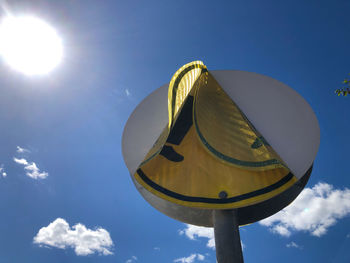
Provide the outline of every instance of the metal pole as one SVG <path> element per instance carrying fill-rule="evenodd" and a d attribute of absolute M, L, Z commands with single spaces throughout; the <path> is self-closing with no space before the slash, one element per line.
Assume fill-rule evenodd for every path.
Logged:
<path fill-rule="evenodd" d="M 237 213 L 237 210 L 214 210 L 213 213 L 214 230 L 216 251 L 217 263 L 243 263 L 243 259 L 239 229 Z"/>

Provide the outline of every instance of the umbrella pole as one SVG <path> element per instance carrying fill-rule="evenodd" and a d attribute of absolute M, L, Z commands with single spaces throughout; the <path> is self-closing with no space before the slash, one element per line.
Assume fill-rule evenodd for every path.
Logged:
<path fill-rule="evenodd" d="M 243 257 L 239 229 L 237 210 L 233 209 L 234 210 L 214 210 L 213 213 L 214 230 L 216 251 L 217 263 L 243 263 Z"/>

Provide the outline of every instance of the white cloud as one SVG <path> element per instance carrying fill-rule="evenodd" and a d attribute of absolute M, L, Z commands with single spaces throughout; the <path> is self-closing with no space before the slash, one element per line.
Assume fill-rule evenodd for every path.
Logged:
<path fill-rule="evenodd" d="M 16 149 L 17 153 L 21 153 L 30 152 L 28 149 L 22 148 L 19 146 L 17 146 L 17 151 Z"/>
<path fill-rule="evenodd" d="M 159 251 L 160 251 L 160 248 L 158 247 L 154 247 L 154 250 Z"/>
<path fill-rule="evenodd" d="M 135 256 L 133 256 L 124 263 L 132 263 L 137 261 L 139 259 Z"/>
<path fill-rule="evenodd" d="M 292 241 L 292 242 L 289 243 L 285 246 L 288 248 L 297 248 L 302 249 L 302 247 L 297 244 L 296 243 Z"/>
<path fill-rule="evenodd" d="M 261 225 L 269 227 L 272 232 L 282 235 L 287 237 L 291 235 L 293 231 L 300 231 L 309 232 L 311 235 L 320 237 L 326 233 L 329 227 L 335 224 L 340 219 L 350 214 L 350 189 L 345 188 L 344 190 L 336 189 L 331 185 L 326 183 L 319 183 L 311 188 L 305 188 L 293 203 L 284 209 L 274 215 L 259 222 Z"/>
<path fill-rule="evenodd" d="M 186 257 L 179 258 L 174 260 L 173 262 L 188 263 L 192 263 L 196 261 L 194 260 L 203 261 L 205 258 L 205 256 L 201 254 L 197 254 L 199 253 L 195 254 L 191 254 L 190 256 Z"/>
<path fill-rule="evenodd" d="M 196 240 L 197 237 L 202 238 L 208 238 L 207 247 L 214 249 L 215 249 L 215 244 L 214 233 L 213 228 L 202 227 L 188 224 L 186 224 L 186 228 L 179 231 L 180 236 L 181 235 L 185 234 L 190 240 Z"/>
<path fill-rule="evenodd" d="M 271 230 L 273 232 L 281 235 L 282 236 L 288 237 L 292 234 L 291 233 L 288 229 L 288 228 L 282 225 L 278 225 L 274 226 Z"/>
<path fill-rule="evenodd" d="M 27 163 L 26 159 L 22 158 L 21 159 L 13 158 L 13 159 L 16 163 L 24 165 L 28 165 L 28 161 Z"/>
<path fill-rule="evenodd" d="M 2 177 L 6 177 L 7 175 L 7 173 L 6 173 L 4 168 L 2 164 L 0 167 L 0 173 Z"/>
<path fill-rule="evenodd" d="M 34 179 L 45 179 L 48 175 L 48 173 L 46 172 L 41 172 L 39 168 L 37 166 L 35 162 L 32 162 L 30 163 L 25 159 L 24 158 L 18 159 L 14 157 L 13 160 L 17 163 L 23 165 L 26 172 L 26 175 Z"/>
<path fill-rule="evenodd" d="M 33 241 L 35 244 L 54 247 L 62 249 L 65 249 L 69 247 L 73 248 L 77 256 L 84 256 L 92 254 L 96 252 L 103 255 L 109 255 L 113 254 L 110 249 L 113 247 L 113 242 L 111 239 L 109 232 L 102 228 L 97 228 L 96 230 L 92 230 L 87 228 L 83 225 L 79 223 L 71 227 L 69 225 L 63 218 L 58 218 L 46 227 L 42 227 L 34 238 Z"/>
<path fill-rule="evenodd" d="M 40 172 L 39 168 L 38 168 L 34 162 L 32 162 L 32 163 L 24 167 L 25 170 L 27 170 L 26 175 L 34 179 L 43 179 L 47 177 L 48 175 L 48 173 L 46 172 Z"/>
<path fill-rule="evenodd" d="M 215 249 L 215 244 L 214 229 L 212 228 L 197 226 L 189 224 L 185 224 L 187 228 L 180 230 L 179 231 L 180 236 L 185 234 L 190 240 L 196 240 L 197 236 L 199 238 L 207 238 L 208 240 L 206 245 L 208 248 Z M 241 241 L 242 250 L 245 249 L 245 244 Z"/>
<path fill-rule="evenodd" d="M 125 92 L 128 97 L 132 96 L 131 95 L 130 91 L 127 89 L 125 89 Z"/>

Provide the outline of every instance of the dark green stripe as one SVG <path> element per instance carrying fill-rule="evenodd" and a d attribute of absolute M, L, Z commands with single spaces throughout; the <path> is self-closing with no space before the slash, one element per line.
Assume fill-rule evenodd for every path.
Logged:
<path fill-rule="evenodd" d="M 269 186 L 252 192 L 237 196 L 223 199 L 215 198 L 198 197 L 186 196 L 169 190 L 157 184 L 148 178 L 140 168 L 137 171 L 137 173 L 144 182 L 155 190 L 173 198 L 184 201 L 191 202 L 195 202 L 215 204 L 223 204 L 232 203 L 240 201 L 264 194 L 268 193 L 282 186 L 288 182 L 295 176 L 291 173 L 289 173 L 284 177 L 276 183 Z"/>
<path fill-rule="evenodd" d="M 207 148 L 212 153 L 219 158 L 233 164 L 249 167 L 262 167 L 274 164 L 281 164 L 277 159 L 273 159 L 260 162 L 256 162 L 244 161 L 233 158 L 222 153 L 218 151 L 208 143 L 208 142 L 204 137 L 200 131 L 198 125 L 196 117 L 196 106 L 195 108 L 196 98 L 194 102 L 193 116 L 196 130 L 202 142 Z"/>

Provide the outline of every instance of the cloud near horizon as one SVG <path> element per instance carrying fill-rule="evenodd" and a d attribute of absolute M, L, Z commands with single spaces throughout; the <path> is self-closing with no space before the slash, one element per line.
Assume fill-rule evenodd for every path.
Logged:
<path fill-rule="evenodd" d="M 42 227 L 37 234 L 33 239 L 33 243 L 42 246 L 49 246 L 62 249 L 73 248 L 77 256 L 86 256 L 92 254 L 96 252 L 102 255 L 112 255 L 113 253 L 111 250 L 114 245 L 112 240 L 108 231 L 102 228 L 98 228 L 94 230 L 86 228 L 83 224 L 79 223 L 71 227 L 69 225 L 63 218 L 57 218 L 46 227 Z"/>
<path fill-rule="evenodd" d="M 307 232 L 314 236 L 319 237 L 327 233 L 328 228 L 336 224 L 338 220 L 350 214 L 350 189 L 346 188 L 342 190 L 340 189 L 336 189 L 330 184 L 320 182 L 311 188 L 305 188 L 297 198 L 297 199 L 284 209 L 258 223 L 269 228 L 272 232 L 288 238 L 293 232 L 300 231 Z"/>
<path fill-rule="evenodd" d="M 39 168 L 37 166 L 35 162 L 33 162 L 29 163 L 26 159 L 23 158 L 19 159 L 14 157 L 13 159 L 15 162 L 24 166 L 24 170 L 26 171 L 26 175 L 34 179 L 45 179 L 48 175 L 48 173 L 46 172 L 41 172 Z"/>

